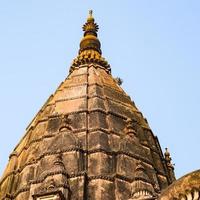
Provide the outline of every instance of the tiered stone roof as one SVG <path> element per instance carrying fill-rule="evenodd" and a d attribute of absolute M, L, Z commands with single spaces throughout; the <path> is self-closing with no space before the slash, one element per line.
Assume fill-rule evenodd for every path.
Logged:
<path fill-rule="evenodd" d="M 140 191 L 144 191 L 147 193 L 142 193 L 143 197 L 150 194 L 152 199 L 155 199 L 159 193 L 171 183 L 171 172 L 168 167 L 162 152 L 157 138 L 152 132 L 146 120 L 130 98 L 118 84 L 116 80 L 112 77 L 109 64 L 102 58 L 101 54 L 100 43 L 97 37 L 98 26 L 94 23 L 94 19 L 91 13 L 84 27 L 84 36 L 81 42 L 79 54 L 71 66 L 69 75 L 60 85 L 53 95 L 51 95 L 47 101 L 27 128 L 26 133 L 16 147 L 11 155 L 7 166 L 0 182 L 0 200 L 6 199 L 25 200 L 37 199 L 41 196 L 50 195 L 57 195 L 56 198 L 61 199 L 81 200 L 86 199 L 106 200 L 117 199 L 132 199 L 139 198 Z M 136 190 L 138 195 L 134 195 Z"/>

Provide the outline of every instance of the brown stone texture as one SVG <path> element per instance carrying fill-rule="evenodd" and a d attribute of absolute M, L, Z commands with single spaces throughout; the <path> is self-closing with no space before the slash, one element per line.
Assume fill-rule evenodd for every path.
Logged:
<path fill-rule="evenodd" d="M 170 183 L 170 175 L 157 139 L 152 132 L 148 124 L 140 112 L 130 98 L 117 83 L 115 79 L 111 75 L 109 66 L 96 49 L 92 47 L 89 50 L 86 45 L 74 62 L 66 79 L 50 97 L 26 129 L 26 133 L 21 140 L 12 153 L 8 164 L 0 181 L 0 200 L 4 199 L 29 200 L 47 194 L 57 194 L 59 199 L 84 200 L 122 200 L 135 199 L 143 192 L 153 198 L 157 196 L 161 190 L 167 187 Z"/>
<path fill-rule="evenodd" d="M 192 172 L 182 177 L 176 181 L 172 183 L 169 187 L 162 192 L 159 198 L 159 200 L 172 200 L 176 199 L 191 200 L 196 200 L 200 199 L 200 170 L 198 170 L 193 172 Z"/>

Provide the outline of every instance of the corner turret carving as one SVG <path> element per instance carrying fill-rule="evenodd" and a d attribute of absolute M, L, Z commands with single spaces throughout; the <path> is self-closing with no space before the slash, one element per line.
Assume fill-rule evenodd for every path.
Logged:
<path fill-rule="evenodd" d="M 164 154 L 165 158 L 165 160 L 167 167 L 170 179 L 170 181 L 171 183 L 176 180 L 174 170 L 174 164 L 172 164 L 171 160 L 172 162 L 172 159 L 170 153 L 168 150 L 168 148 L 165 148 L 165 150 L 166 150 Z"/>

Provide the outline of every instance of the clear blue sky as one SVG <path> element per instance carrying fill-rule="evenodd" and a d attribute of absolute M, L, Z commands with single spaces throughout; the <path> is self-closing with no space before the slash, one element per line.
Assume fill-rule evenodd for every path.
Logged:
<path fill-rule="evenodd" d="M 169 147 L 173 160 L 177 177 L 196 169 L 200 168 L 199 144 L 200 138 L 200 58 L 200 11 L 200 1 L 170 0 L 166 1 L 154 0 L 131 0 L 127 1 L 105 0 L 98 1 L 92 0 L 85 1 L 79 0 L 70 1 L 62 0 L 31 0 L 5 1 L 1 0 L 0 5 L 0 67 L 1 71 L 0 84 L 0 103 L 1 109 L 0 122 L 1 126 L 0 153 L 0 174 L 1 174 L 13 149 L 25 132 L 26 127 L 51 93 L 53 93 L 61 81 L 67 76 L 69 67 L 72 60 L 77 54 L 80 40 L 82 36 L 82 25 L 85 21 L 89 9 L 93 9 L 95 18 L 100 27 L 99 36 L 102 46 L 103 55 L 108 60 L 112 67 L 112 75 L 121 77 L 124 81 L 122 86 L 131 97 L 147 119 L 154 133 L 159 139 L 162 148 Z"/>

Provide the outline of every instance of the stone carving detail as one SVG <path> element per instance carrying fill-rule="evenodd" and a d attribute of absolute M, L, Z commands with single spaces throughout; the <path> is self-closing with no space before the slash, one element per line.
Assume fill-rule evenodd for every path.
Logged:
<path fill-rule="evenodd" d="M 72 130 L 71 125 L 71 120 L 68 115 L 62 115 L 61 117 L 61 121 L 59 131 Z"/>
<path fill-rule="evenodd" d="M 179 197 L 178 198 L 182 200 L 199 200 L 200 198 L 200 193 L 196 188 L 190 191 L 185 192 L 185 194 L 179 194 Z"/>
<path fill-rule="evenodd" d="M 131 198 L 128 200 L 143 199 L 155 199 L 155 192 L 150 179 L 146 172 L 146 171 L 141 161 L 139 161 L 135 170 L 135 178 L 133 182 L 132 183 L 132 187 Z"/>
<path fill-rule="evenodd" d="M 160 193 L 160 189 L 158 180 L 156 174 L 157 173 L 153 170 L 154 171 L 153 175 L 153 179 L 154 185 L 153 186 L 156 193 Z"/>
<path fill-rule="evenodd" d="M 170 186 L 172 187 L 167 187 L 166 189 L 162 191 L 158 199 L 161 200 L 199 200 L 200 198 L 200 191 L 199 187 L 200 179 L 200 170 L 196 170 L 188 174 L 173 182 L 174 183 Z"/>
<path fill-rule="evenodd" d="M 44 185 L 42 189 L 41 188 L 40 192 L 44 192 L 51 191 L 55 189 L 56 189 L 56 184 L 53 178 L 49 180 L 44 184 Z"/>
<path fill-rule="evenodd" d="M 34 196 L 33 194 L 34 199 L 46 199 L 46 197 L 48 197 L 52 196 L 52 200 L 54 196 L 56 200 L 64 199 L 68 200 L 70 197 L 70 189 L 68 181 L 68 177 L 64 164 L 62 160 L 62 154 L 58 154 L 55 158 L 53 165 L 50 169 L 45 171 L 42 176 L 42 179 L 34 183 L 35 184 L 37 185 L 34 191 Z"/>
<path fill-rule="evenodd" d="M 128 118 L 126 121 L 126 126 L 124 130 L 124 131 L 126 134 L 127 135 L 131 136 L 129 137 L 134 137 L 136 134 L 135 126 L 133 125 L 137 122 L 135 120 Z"/>
<path fill-rule="evenodd" d="M 126 121 L 126 125 L 124 129 L 125 136 L 124 134 L 120 144 L 120 150 L 126 152 L 128 154 L 134 153 L 132 154 L 136 155 L 141 156 L 141 159 L 145 157 L 147 159 L 148 159 L 147 154 L 148 156 L 148 153 L 144 147 L 140 144 L 140 141 L 136 134 L 136 130 L 135 125 L 137 122 L 133 119 L 127 119 Z"/>
<path fill-rule="evenodd" d="M 49 166 L 46 164 L 48 164 L 47 162 L 49 161 L 46 161 L 46 158 L 44 163 L 41 167 L 43 168 L 41 169 L 44 169 L 39 177 L 38 181 L 39 180 L 43 180 L 41 179 L 45 180 L 47 176 L 48 177 L 51 174 L 56 174 L 64 172 L 66 173 L 66 171 L 62 158 L 62 154 L 60 153 L 58 154 L 57 154 L 53 160 L 53 165 Z"/>
<path fill-rule="evenodd" d="M 166 150 L 164 154 L 165 158 L 165 160 L 168 170 L 170 179 L 170 183 L 171 182 L 175 181 L 174 166 L 174 164 L 172 164 L 171 159 L 172 161 L 171 156 L 169 152 L 167 147 L 166 149 L 165 147 L 165 151 Z"/>
<path fill-rule="evenodd" d="M 60 197 L 57 195 L 52 194 L 51 196 L 51 194 L 49 195 L 45 196 L 47 195 L 40 197 L 36 198 L 36 200 L 60 200 Z"/>
<path fill-rule="evenodd" d="M 63 162 L 62 155 L 60 152 L 56 157 L 55 162 L 54 160 L 54 165 L 60 166 L 62 169 L 65 169 L 64 163 Z"/>

